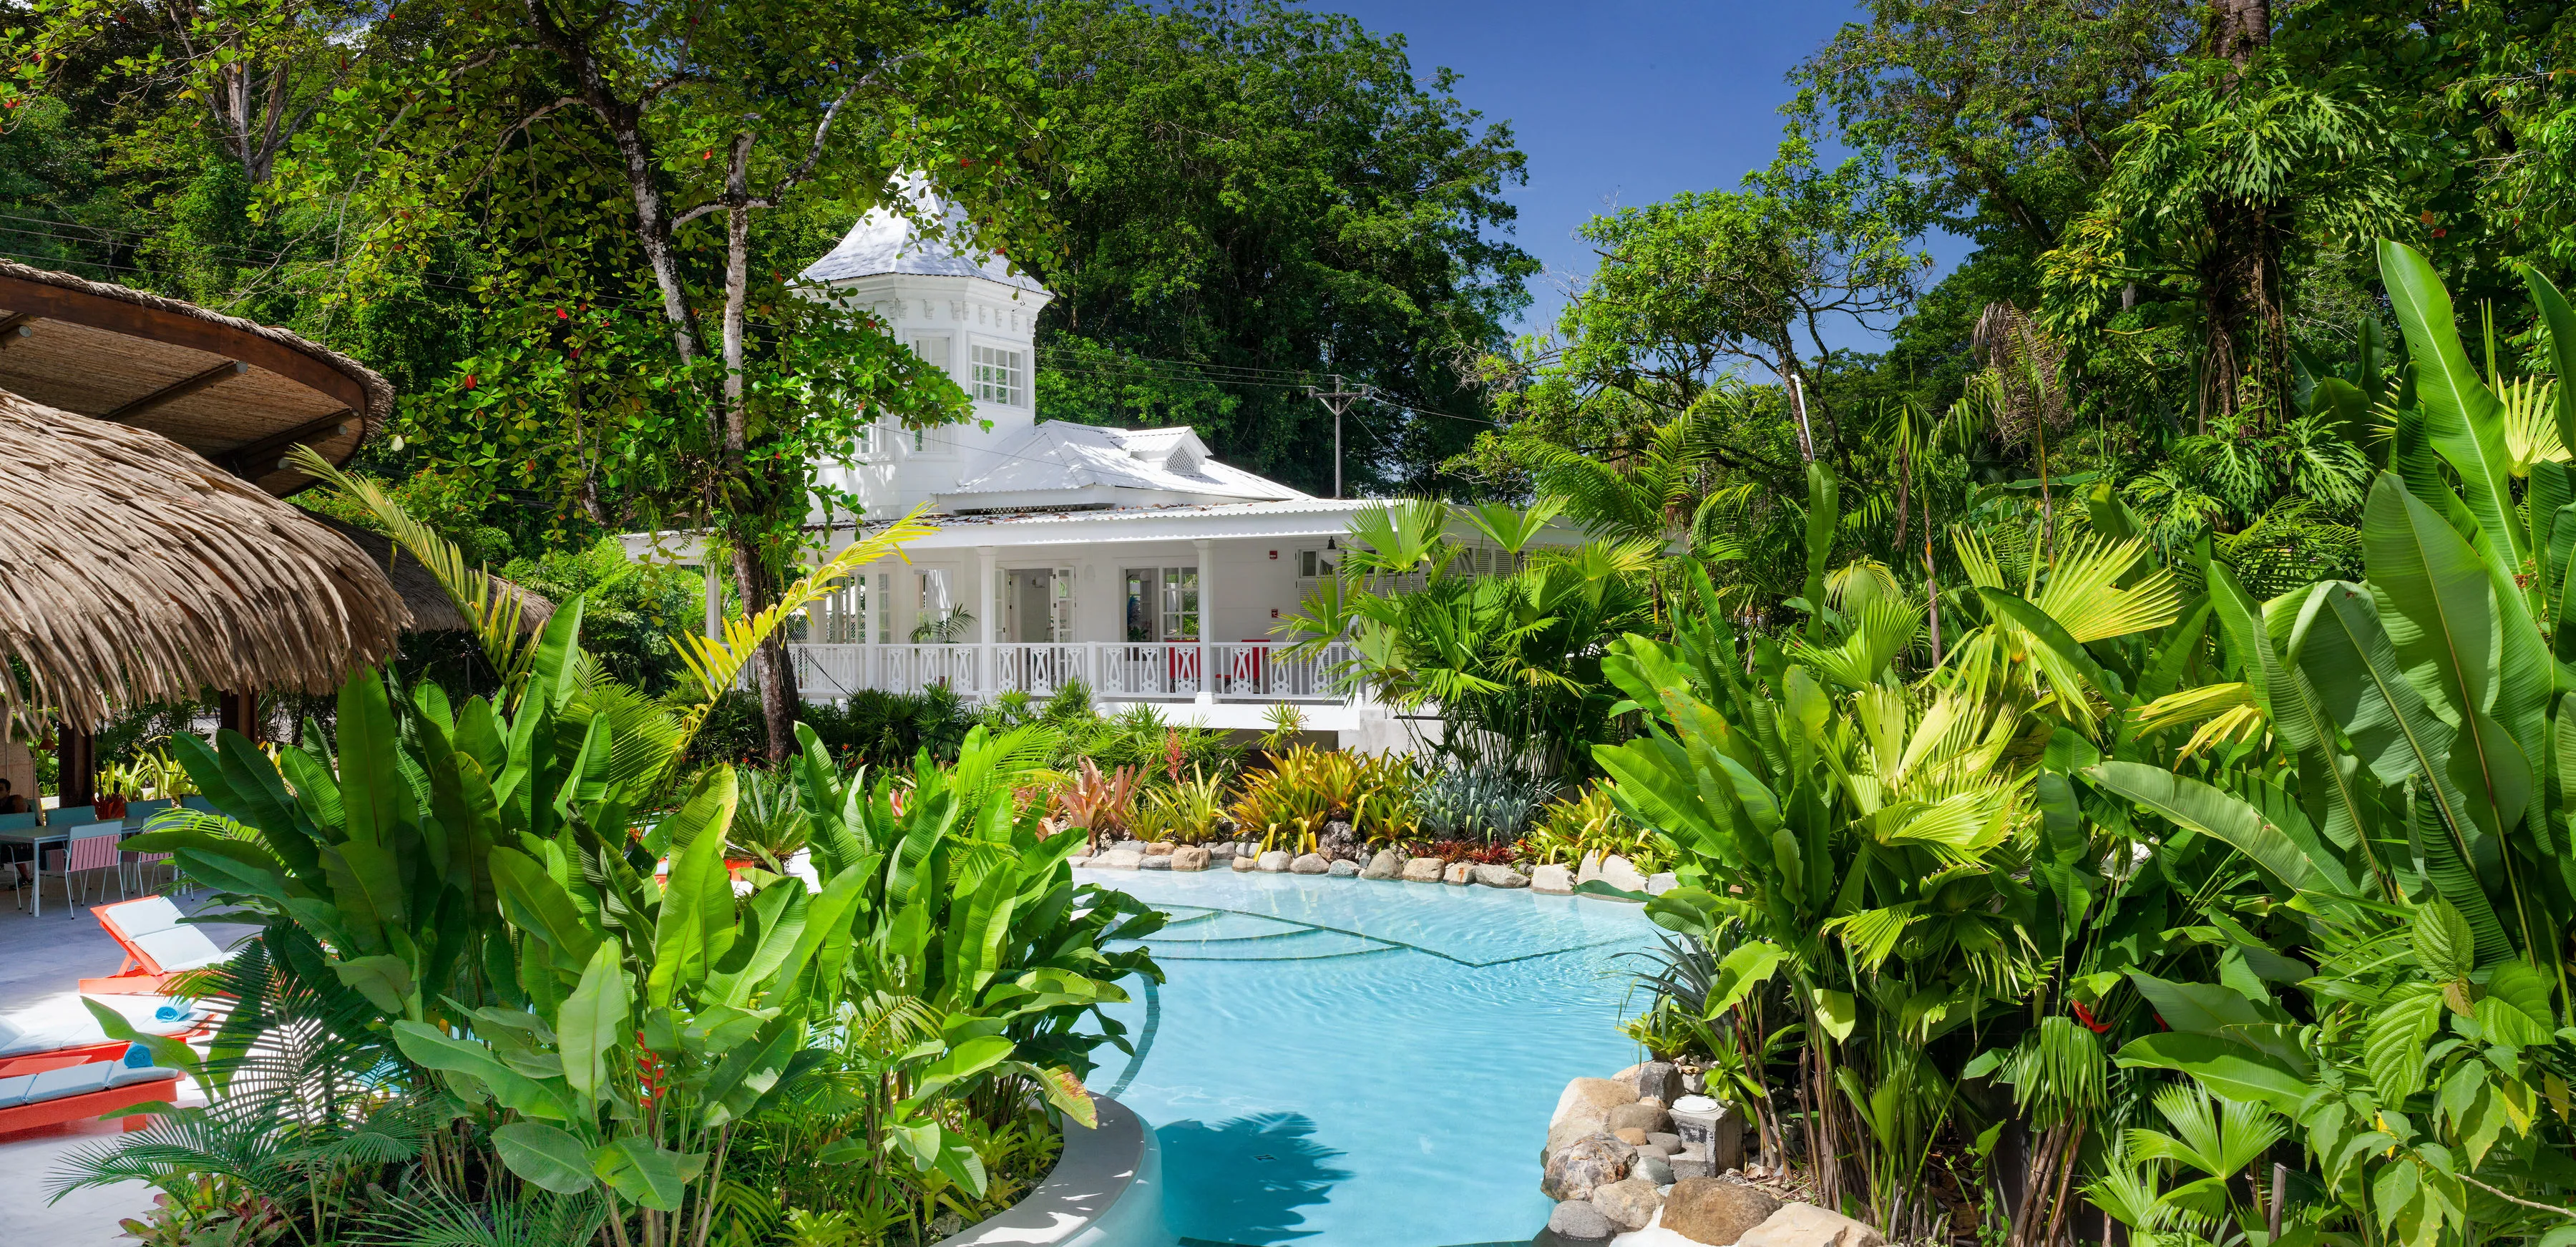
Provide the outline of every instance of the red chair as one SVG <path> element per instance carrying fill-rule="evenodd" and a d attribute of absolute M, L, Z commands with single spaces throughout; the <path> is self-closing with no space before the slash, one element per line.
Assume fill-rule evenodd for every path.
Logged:
<path fill-rule="evenodd" d="M 179 1071 L 147 1065 L 136 1066 L 123 1059 L 129 1046 L 119 1043 L 103 1057 L 0 1078 L 0 1137 L 77 1121 L 95 1119 L 156 1103 L 169 1103 L 177 1100 Z M 120 1125 L 127 1132 L 140 1129 L 150 1121 L 148 1113 L 124 1113 Z"/>
<path fill-rule="evenodd" d="M 181 924 L 182 915 L 168 899 L 156 896 L 95 907 L 90 911 L 125 951 L 125 962 L 113 977 L 80 980 L 80 992 L 95 994 L 160 994 L 169 975 L 222 963 L 228 956 L 197 928 Z"/>

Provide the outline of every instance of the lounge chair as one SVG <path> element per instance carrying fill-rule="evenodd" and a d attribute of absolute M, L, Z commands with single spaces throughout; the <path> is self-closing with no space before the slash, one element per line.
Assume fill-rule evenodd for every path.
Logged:
<path fill-rule="evenodd" d="M 57 1068 L 125 1057 L 128 1041 L 110 1038 L 77 998 L 67 993 L 38 1007 L 0 1015 L 0 1078 L 23 1076 Z M 209 1011 L 184 1000 L 122 995 L 100 1003 L 123 1015 L 138 1034 L 189 1040 L 205 1033 L 214 1022 Z"/>
<path fill-rule="evenodd" d="M 176 1101 L 180 1071 L 153 1066 L 143 1045 L 120 1045 L 103 1057 L 0 1079 L 0 1136 L 112 1114 L 124 1109 Z M 145 1113 L 124 1114 L 121 1124 L 125 1131 L 140 1129 L 149 1121 Z"/>
<path fill-rule="evenodd" d="M 168 976 L 221 963 L 229 957 L 197 928 L 181 924 L 183 915 L 167 898 L 156 896 L 95 907 L 90 911 L 125 951 L 125 963 L 113 977 L 80 980 L 80 992 L 92 994 L 162 994 Z"/>

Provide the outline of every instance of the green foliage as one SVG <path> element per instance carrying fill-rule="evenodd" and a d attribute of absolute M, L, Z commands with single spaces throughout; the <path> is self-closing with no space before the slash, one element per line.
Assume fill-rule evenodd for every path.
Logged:
<path fill-rule="evenodd" d="M 1347 469 L 1351 493 L 1424 481 L 1476 425 L 1407 411 L 1481 415 L 1452 358 L 1499 348 L 1538 263 L 1508 239 L 1514 211 L 1502 194 L 1524 171 L 1508 126 L 1486 123 L 1457 101 L 1454 73 L 1414 67 L 1400 38 L 1371 34 L 1350 17 L 1276 3 L 1151 6 L 1104 0 L 1013 5 L 1015 47 L 1038 61 L 1055 144 L 1041 176 L 1059 230 L 1049 247 L 1024 253 L 1057 296 L 1040 323 L 1039 404 L 1061 418 L 1122 425 L 1194 425 L 1221 458 L 1320 494 L 1333 484 L 1328 415 L 1289 380 L 1333 375 L 1389 393 L 1391 404 L 1359 406 Z"/>

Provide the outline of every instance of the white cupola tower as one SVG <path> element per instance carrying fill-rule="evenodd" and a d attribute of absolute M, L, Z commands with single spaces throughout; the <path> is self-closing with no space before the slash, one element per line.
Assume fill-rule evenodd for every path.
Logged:
<path fill-rule="evenodd" d="M 892 516 L 990 467 L 990 447 L 1035 424 L 1035 323 L 1052 294 L 999 256 L 971 250 L 972 226 L 962 209 L 939 198 L 918 175 L 910 175 L 894 188 L 915 206 L 911 215 L 882 206 L 866 213 L 835 248 L 801 273 L 847 304 L 876 314 L 895 338 L 926 362 L 947 372 L 974 401 L 977 424 L 913 432 L 890 426 L 876 430 L 855 460 L 825 474 L 867 501 L 868 519 Z M 926 233 L 914 224 L 915 216 L 943 223 Z"/>

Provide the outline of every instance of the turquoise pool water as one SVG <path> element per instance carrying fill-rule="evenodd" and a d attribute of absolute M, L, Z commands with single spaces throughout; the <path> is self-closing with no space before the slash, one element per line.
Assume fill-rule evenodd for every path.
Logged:
<path fill-rule="evenodd" d="M 1638 1059 L 1615 1027 L 1634 963 L 1614 954 L 1653 945 L 1653 928 L 1633 906 L 1520 891 L 1276 875 L 1081 871 L 1078 878 L 1119 888 L 1171 914 L 1172 922 L 1149 942 L 1170 981 L 1115 1012 L 1141 1042 L 1132 1062 L 1112 1050 L 1090 1084 L 1128 1104 L 1154 1129 L 1160 1146 L 1165 1221 L 1185 1246 L 1313 1244 L 1317 1247 L 1438 1247 L 1528 1242 L 1549 1217 L 1536 1159 L 1556 1097 L 1568 1077 L 1604 1074 Z"/>

